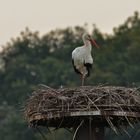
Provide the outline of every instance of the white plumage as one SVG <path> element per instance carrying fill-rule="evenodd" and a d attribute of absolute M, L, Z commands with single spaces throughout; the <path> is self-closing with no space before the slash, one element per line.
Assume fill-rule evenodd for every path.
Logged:
<path fill-rule="evenodd" d="M 92 56 L 91 55 L 92 45 L 97 46 L 95 47 L 99 48 L 95 41 L 91 38 L 91 36 L 86 33 L 84 33 L 82 37 L 83 39 L 84 45 L 80 47 L 75 48 L 72 53 L 72 60 L 73 66 L 75 71 L 81 75 L 82 82 L 82 86 L 84 85 L 84 81 L 85 77 L 90 75 L 90 69 L 92 68 L 93 60 Z"/>

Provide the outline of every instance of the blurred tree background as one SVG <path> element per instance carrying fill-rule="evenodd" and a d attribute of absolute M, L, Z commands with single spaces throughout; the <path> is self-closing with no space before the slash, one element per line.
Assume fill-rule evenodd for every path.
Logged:
<path fill-rule="evenodd" d="M 3 46 L 3 50 L 0 54 L 0 138 L 3 140 L 41 140 L 42 138 L 39 133 L 35 132 L 27 126 L 27 122 L 25 121 L 23 116 L 22 107 L 25 101 L 38 84 L 45 84 L 49 86 L 59 88 L 61 85 L 65 87 L 79 86 L 80 84 L 79 77 L 75 73 L 72 66 L 71 61 L 71 53 L 74 48 L 82 45 L 81 35 L 88 30 L 86 27 L 74 26 L 76 27 L 69 27 L 65 29 L 59 29 L 50 32 L 40 37 L 39 32 L 32 32 L 27 28 L 21 32 L 20 36 L 15 39 L 11 39 L 7 44 Z M 140 86 L 140 20 L 139 13 L 135 12 L 133 16 L 129 17 L 124 23 L 113 30 L 114 31 L 113 35 L 103 34 L 94 24 L 92 31 L 92 35 L 101 47 L 100 49 L 93 48 L 94 64 L 92 72 L 90 77 L 86 82 L 87 85 L 92 85 L 105 84 L 109 85 L 130 86 Z M 125 140 L 130 138 L 126 134 L 117 136 L 109 130 L 106 133 L 106 140 Z M 56 140 L 71 139 L 71 134 L 68 132 L 60 129 L 60 130 L 56 132 Z M 140 132 L 140 127 L 138 124 L 135 130 L 128 128 L 128 132 L 135 138 L 132 140 L 139 140 L 140 134 L 137 132 Z M 52 139 L 50 135 L 47 139 Z"/>

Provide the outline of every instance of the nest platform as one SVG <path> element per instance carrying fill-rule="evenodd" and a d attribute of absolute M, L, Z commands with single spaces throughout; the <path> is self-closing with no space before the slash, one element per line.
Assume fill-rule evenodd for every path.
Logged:
<path fill-rule="evenodd" d="M 122 125 L 131 125 L 138 122 L 140 117 L 140 92 L 138 88 L 114 87 L 116 86 L 88 86 L 68 88 L 54 89 L 44 85 L 41 85 L 34 91 L 31 97 L 27 100 L 25 108 L 25 114 L 30 126 L 34 127 L 39 126 L 44 126 L 60 128 L 61 127 L 66 127 L 70 128 L 79 124 L 82 120 L 87 121 L 91 120 L 95 124 L 101 126 L 110 126 L 113 130 L 116 125 L 118 127 Z"/>

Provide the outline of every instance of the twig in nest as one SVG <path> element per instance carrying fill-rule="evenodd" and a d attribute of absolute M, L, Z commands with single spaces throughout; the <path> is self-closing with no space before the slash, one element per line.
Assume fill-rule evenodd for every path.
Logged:
<path fill-rule="evenodd" d="M 68 132 L 73 133 L 73 131 L 66 127 L 65 128 Z"/>
<path fill-rule="evenodd" d="M 36 128 L 39 133 L 40 133 L 44 140 L 47 140 L 47 138 L 41 130 L 37 127 Z"/>
<path fill-rule="evenodd" d="M 123 116 L 126 118 L 126 119 L 129 125 L 134 129 L 134 127 L 131 123 L 126 115 Z M 118 105 L 122 111 L 123 113 L 124 111 L 120 105 L 118 103 Z"/>
<path fill-rule="evenodd" d="M 95 107 L 99 112 L 100 110 L 91 99 L 90 99 L 88 95 L 85 95 L 88 99 Z"/>
<path fill-rule="evenodd" d="M 73 140 L 75 140 L 76 135 L 79 129 L 84 122 L 84 121 L 83 119 L 75 131 L 73 138 Z"/>
<path fill-rule="evenodd" d="M 119 128 L 124 131 L 129 138 L 131 138 L 131 136 L 123 126 L 122 127 L 120 126 Z"/>
<path fill-rule="evenodd" d="M 50 129 L 49 127 L 46 127 L 49 132 L 53 138 L 53 140 L 55 140 L 55 137 L 53 133 L 51 133 L 55 131 L 55 129 L 51 130 Z"/>
<path fill-rule="evenodd" d="M 60 123 L 56 129 L 55 127 L 55 130 L 59 129 L 61 126 L 63 122 L 64 118 L 63 117 Z"/>
<path fill-rule="evenodd" d="M 46 87 L 44 88 L 49 89 L 56 93 L 60 93 L 58 92 L 54 89 L 50 87 L 43 84 L 39 84 L 39 86 Z"/>
<path fill-rule="evenodd" d="M 106 117 L 106 119 L 108 123 L 112 129 L 113 131 L 114 129 L 114 131 L 118 136 L 118 133 L 116 128 L 112 122 L 111 121 L 109 117 Z"/>

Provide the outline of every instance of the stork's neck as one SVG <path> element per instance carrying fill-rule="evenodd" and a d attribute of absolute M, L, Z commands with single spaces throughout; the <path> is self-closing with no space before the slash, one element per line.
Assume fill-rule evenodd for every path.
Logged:
<path fill-rule="evenodd" d="M 84 46 L 88 49 L 89 49 L 90 52 L 92 48 L 90 41 L 86 40 L 83 40 L 84 44 Z"/>

